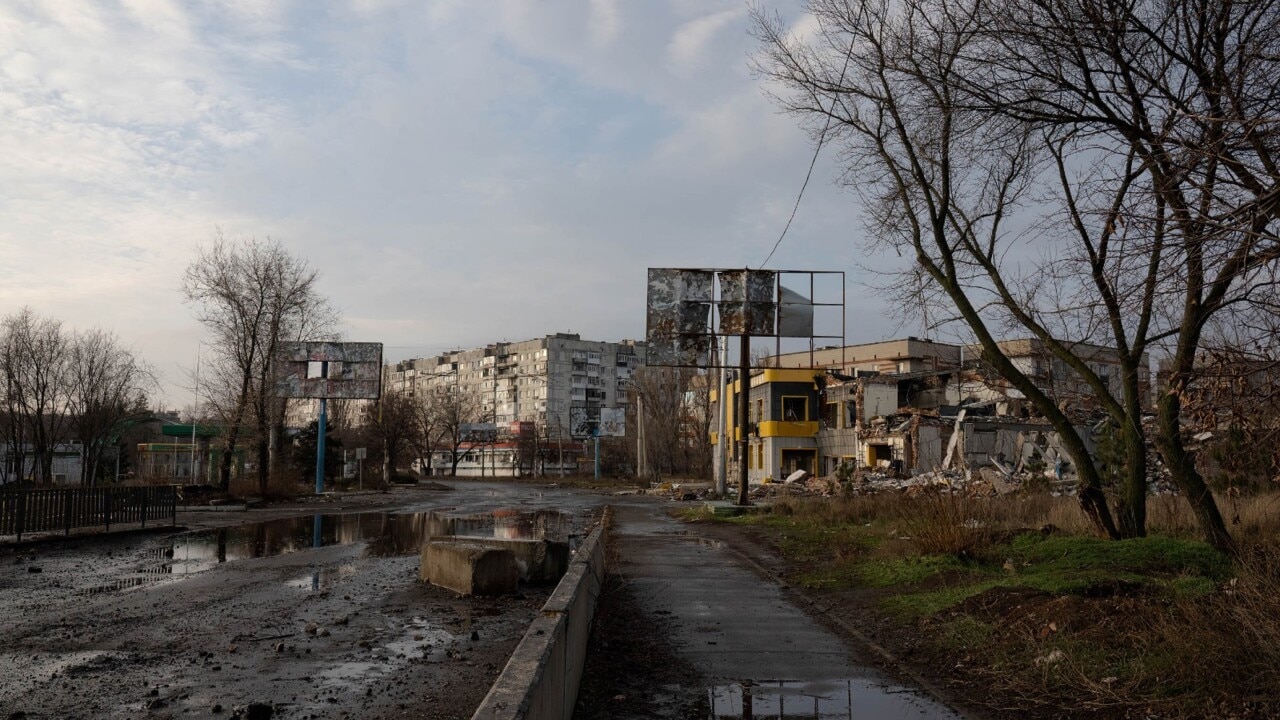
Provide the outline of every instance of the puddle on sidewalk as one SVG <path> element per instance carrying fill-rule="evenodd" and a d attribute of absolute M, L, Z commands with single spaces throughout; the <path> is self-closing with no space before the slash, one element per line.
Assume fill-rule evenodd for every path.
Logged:
<path fill-rule="evenodd" d="M 267 521 L 179 535 L 145 552 L 141 565 L 117 580 L 82 590 L 88 595 L 145 587 L 201 572 L 230 561 L 273 557 L 322 547 L 365 543 L 365 556 L 388 557 L 417 554 L 425 540 L 435 536 L 490 537 L 509 539 L 570 539 L 571 519 L 567 514 L 552 510 L 526 511 L 498 510 L 488 513 L 452 515 L 445 511 L 410 513 L 375 512 L 340 514 L 320 514 Z M 330 586 L 355 571 L 339 569 L 320 571 L 288 583 L 307 590 Z"/>
<path fill-rule="evenodd" d="M 748 681 L 708 688 L 709 720 L 749 720 L 753 718 L 766 718 L 820 720 L 853 720 L 857 718 L 874 718 L 886 720 L 921 718 L 960 718 L 956 714 L 932 700 L 906 688 L 875 684 L 862 679 L 802 682 L 792 681 Z"/>

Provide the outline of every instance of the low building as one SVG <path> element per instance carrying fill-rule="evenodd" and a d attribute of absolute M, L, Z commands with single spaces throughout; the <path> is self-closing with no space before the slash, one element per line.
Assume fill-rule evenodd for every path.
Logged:
<path fill-rule="evenodd" d="M 771 367 L 753 372 L 750 378 L 747 465 L 750 482 L 781 480 L 800 469 L 816 475 L 834 475 L 843 467 L 907 476 L 942 469 L 975 470 L 991 466 L 1005 473 L 1023 472 L 1074 475 L 1071 463 L 1052 428 L 1008 382 L 984 369 L 975 359 L 961 363 L 962 348 L 909 337 L 904 340 L 814 351 L 815 368 Z M 1036 344 L 1017 340 L 1006 347 L 1036 382 L 1046 382 L 1061 401 L 1088 408 L 1086 394 L 1067 372 L 1043 359 Z M 735 381 L 728 388 L 731 440 L 743 437 L 737 421 L 739 384 Z M 810 360 L 809 352 L 772 358 L 768 365 L 787 365 Z M 1097 348 L 1086 356 L 1099 367 L 1119 362 Z M 1089 428 L 1082 425 L 1079 432 L 1092 452 Z M 729 454 L 737 463 L 737 443 Z M 719 436 L 712 432 L 712 442 L 718 444 Z"/>

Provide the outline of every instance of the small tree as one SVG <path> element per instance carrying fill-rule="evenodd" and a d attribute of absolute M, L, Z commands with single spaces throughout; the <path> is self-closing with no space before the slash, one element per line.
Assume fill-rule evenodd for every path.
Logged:
<path fill-rule="evenodd" d="M 386 393 L 380 400 L 366 404 L 363 411 L 363 422 L 370 438 L 380 446 L 383 459 L 382 479 L 384 483 L 390 484 L 394 480 L 397 464 L 411 447 L 420 447 L 422 443 L 419 439 L 423 432 L 416 404 L 412 398 L 396 393 Z"/>

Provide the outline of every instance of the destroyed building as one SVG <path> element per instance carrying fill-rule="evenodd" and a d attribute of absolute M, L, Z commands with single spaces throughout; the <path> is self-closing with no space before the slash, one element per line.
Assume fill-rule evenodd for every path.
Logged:
<path fill-rule="evenodd" d="M 903 340 L 815 351 L 815 368 L 797 368 L 798 356 L 780 356 L 774 360 L 785 367 L 753 371 L 750 378 L 747 463 L 749 480 L 756 483 L 783 479 L 800 469 L 815 475 L 837 475 L 843 467 L 902 477 L 942 470 L 979 470 L 990 468 L 1005 476 L 1016 474 L 1074 477 L 1074 470 L 1054 431 L 1017 390 L 974 359 L 962 363 L 963 348 L 910 337 Z M 1036 376 L 1061 382 L 1068 374 L 1060 370 L 1055 376 L 1047 366 Z M 741 439 L 736 412 L 729 413 L 731 438 Z M 730 383 L 726 397 L 735 409 L 740 383 Z M 1033 361 L 1034 344 L 1009 348 L 1016 354 L 1021 347 Z M 1090 433 L 1082 419 L 1081 432 L 1091 452 Z M 1070 391 L 1079 393 L 1079 385 L 1071 384 Z M 736 460 L 736 446 L 729 453 Z"/>

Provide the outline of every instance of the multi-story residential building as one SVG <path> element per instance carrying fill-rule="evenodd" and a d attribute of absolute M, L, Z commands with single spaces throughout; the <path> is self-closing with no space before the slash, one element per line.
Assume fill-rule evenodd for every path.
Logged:
<path fill-rule="evenodd" d="M 475 396 L 480 407 L 479 416 L 501 428 L 516 422 L 532 422 L 545 429 L 547 436 L 567 438 L 573 434 L 571 425 L 576 416 L 596 417 L 599 408 L 626 407 L 630 400 L 630 383 L 637 368 L 644 364 L 644 344 L 627 339 L 617 343 L 582 339 L 578 334 L 559 333 L 535 339 L 497 343 L 481 348 L 453 351 L 430 357 L 402 361 L 386 367 L 386 390 L 411 395 L 448 388 Z"/>

